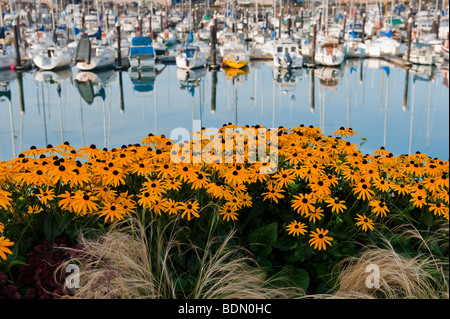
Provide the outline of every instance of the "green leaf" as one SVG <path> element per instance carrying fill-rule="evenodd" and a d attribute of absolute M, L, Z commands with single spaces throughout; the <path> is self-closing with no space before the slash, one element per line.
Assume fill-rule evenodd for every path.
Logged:
<path fill-rule="evenodd" d="M 56 219 L 56 216 L 52 215 L 48 215 L 45 219 L 44 224 L 44 234 L 47 239 L 51 241 L 53 241 L 55 237 L 59 235 L 60 233 L 59 227 L 59 223 Z"/>
<path fill-rule="evenodd" d="M 289 262 L 295 262 L 299 260 L 303 257 L 302 250 L 300 249 L 296 249 L 288 252 L 284 255 L 284 259 Z"/>
<path fill-rule="evenodd" d="M 429 228 L 431 227 L 433 220 L 433 218 L 431 214 L 429 213 L 424 213 L 423 216 L 423 221 L 425 225 Z"/>
<path fill-rule="evenodd" d="M 277 237 L 277 223 L 272 223 L 267 225 L 262 226 L 252 231 L 250 235 L 250 248 L 261 256 L 265 256 L 269 255 L 272 250 L 272 244 L 276 243 Z"/>
<path fill-rule="evenodd" d="M 252 208 L 248 214 L 247 217 L 241 227 L 245 227 L 248 223 L 257 219 L 256 217 L 264 213 L 266 209 L 267 205 L 267 203 L 262 201 L 258 201 L 256 202 L 255 202 Z"/>
<path fill-rule="evenodd" d="M 304 290 L 305 291 L 308 289 L 310 281 L 310 277 L 308 272 L 305 269 L 301 268 L 296 268 L 291 265 L 289 265 L 284 267 L 282 271 L 282 275 L 286 276 L 298 287 Z"/>
<path fill-rule="evenodd" d="M 62 217 L 60 220 L 59 225 L 59 232 L 62 233 L 66 230 L 67 226 L 71 223 L 74 217 L 74 216 L 72 213 L 68 212 L 66 212 Z"/>
<path fill-rule="evenodd" d="M 272 247 L 276 248 L 282 251 L 288 251 L 294 248 L 297 244 L 294 239 L 293 237 L 289 236 L 289 237 L 278 241 L 272 244 Z"/>

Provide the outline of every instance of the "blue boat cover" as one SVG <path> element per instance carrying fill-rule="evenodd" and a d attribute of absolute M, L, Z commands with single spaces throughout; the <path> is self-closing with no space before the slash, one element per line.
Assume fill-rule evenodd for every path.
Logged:
<path fill-rule="evenodd" d="M 187 57 L 190 58 L 194 57 L 195 53 L 195 51 L 198 51 L 199 49 L 199 47 L 197 46 L 183 46 L 182 48 L 186 54 Z"/>
<path fill-rule="evenodd" d="M 392 36 L 392 29 L 391 29 L 387 32 L 380 31 L 381 34 L 389 38 L 393 37 Z"/>
<path fill-rule="evenodd" d="M 152 41 L 150 37 L 141 36 L 137 36 L 132 38 L 132 46 L 150 46 L 152 43 Z"/>
<path fill-rule="evenodd" d="M 130 50 L 130 55 L 131 57 L 144 55 L 148 55 L 155 56 L 154 50 L 152 46 L 144 46 L 140 47 L 131 47 Z"/>

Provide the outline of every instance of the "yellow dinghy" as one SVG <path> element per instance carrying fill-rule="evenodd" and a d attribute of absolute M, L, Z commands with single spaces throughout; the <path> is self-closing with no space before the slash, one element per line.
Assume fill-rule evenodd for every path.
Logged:
<path fill-rule="evenodd" d="M 233 68 L 240 69 L 247 65 L 249 61 L 249 55 L 246 53 L 234 54 L 230 53 L 223 58 L 223 63 L 227 66 Z"/>

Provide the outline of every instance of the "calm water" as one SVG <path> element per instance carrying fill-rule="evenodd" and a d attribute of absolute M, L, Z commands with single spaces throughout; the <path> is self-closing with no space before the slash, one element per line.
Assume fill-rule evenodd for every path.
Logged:
<path fill-rule="evenodd" d="M 403 69 L 379 60 L 369 59 L 349 61 L 339 68 L 300 69 L 291 74 L 277 72 L 267 63 L 257 61 L 238 75 L 222 70 L 214 74 L 204 69 L 188 73 L 179 69 L 174 65 L 158 65 L 155 74 L 134 74 L 129 71 L 120 73 L 112 70 L 99 73 L 78 74 L 76 68 L 55 72 L 41 72 L 33 70 L 26 73 L 0 72 L 0 160 L 8 160 L 33 145 L 40 147 L 68 142 L 75 147 L 94 144 L 98 147 L 119 147 L 124 144 L 139 143 L 148 133 L 169 135 L 173 128 L 182 127 L 192 131 L 194 120 L 200 120 L 203 127 L 217 127 L 230 122 L 240 125 L 260 124 L 267 127 L 313 125 L 321 128 L 327 136 L 342 126 L 351 127 L 360 133 L 350 141 L 359 144 L 364 136 L 367 140 L 360 151 L 370 153 L 382 146 L 396 155 L 419 151 L 444 160 L 449 159 L 449 106 L 448 67 L 424 67 L 407 72 Z"/>

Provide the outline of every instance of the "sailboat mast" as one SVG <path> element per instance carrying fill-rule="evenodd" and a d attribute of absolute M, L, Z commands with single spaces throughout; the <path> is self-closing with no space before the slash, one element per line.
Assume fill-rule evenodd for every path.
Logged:
<path fill-rule="evenodd" d="M 55 15 L 53 4 L 53 0 L 51 0 L 51 15 L 52 31 L 56 30 L 55 29 L 55 22 L 54 13 Z"/>

